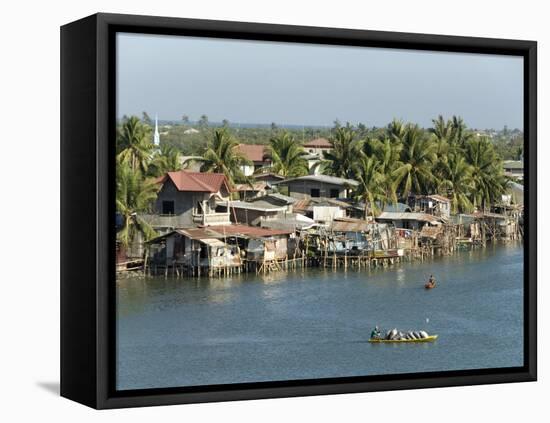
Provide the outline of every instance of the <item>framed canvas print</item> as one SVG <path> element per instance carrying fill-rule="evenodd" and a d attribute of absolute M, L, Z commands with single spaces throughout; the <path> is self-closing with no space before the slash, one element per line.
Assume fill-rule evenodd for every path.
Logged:
<path fill-rule="evenodd" d="M 527 381 L 536 380 L 536 42 L 107 14 L 97 14 L 61 27 L 61 270 L 61 395 L 95 408 L 105 408 Z"/>

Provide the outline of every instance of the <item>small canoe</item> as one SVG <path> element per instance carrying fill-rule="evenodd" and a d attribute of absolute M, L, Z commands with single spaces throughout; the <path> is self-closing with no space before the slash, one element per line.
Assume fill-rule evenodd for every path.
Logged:
<path fill-rule="evenodd" d="M 374 343 L 410 343 L 427 342 L 431 342 L 435 341 L 438 337 L 438 335 L 431 335 L 426 338 L 414 339 L 389 340 L 383 339 L 369 339 L 369 342 Z"/>
<path fill-rule="evenodd" d="M 432 283 L 427 283 L 424 285 L 425 289 L 431 289 L 435 288 L 436 284 L 435 283 L 431 284 Z"/>

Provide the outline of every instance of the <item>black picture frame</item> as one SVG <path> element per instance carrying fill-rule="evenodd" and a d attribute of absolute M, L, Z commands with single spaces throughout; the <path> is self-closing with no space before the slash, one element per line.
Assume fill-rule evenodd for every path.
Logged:
<path fill-rule="evenodd" d="M 110 14 L 96 14 L 61 27 L 61 396 L 98 409 L 344 393 L 532 381 L 537 378 L 537 273 L 536 263 L 537 239 L 536 169 L 537 133 L 537 44 L 533 41 L 525 41 L 281 25 Z M 524 366 L 515 368 L 474 370 L 275 382 L 266 382 L 200 387 L 118 391 L 114 390 L 115 350 L 115 308 L 114 159 L 115 113 L 115 36 L 116 32 L 133 32 L 149 34 L 191 35 L 208 37 L 440 51 L 515 55 L 524 57 L 525 204 L 524 305 Z"/>

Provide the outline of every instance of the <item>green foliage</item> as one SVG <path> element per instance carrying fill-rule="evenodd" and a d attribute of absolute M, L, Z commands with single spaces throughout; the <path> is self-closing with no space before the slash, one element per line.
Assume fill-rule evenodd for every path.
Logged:
<path fill-rule="evenodd" d="M 416 194 L 428 193 L 432 191 L 436 181 L 432 172 L 437 159 L 437 148 L 435 143 L 416 125 L 408 124 L 402 135 L 402 148 L 400 154 L 400 166 L 394 170 L 394 177 L 399 186 L 402 198 L 407 198 L 411 193 Z"/>
<path fill-rule="evenodd" d="M 373 216 L 376 211 L 376 201 L 380 201 L 386 196 L 383 187 L 384 175 L 380 171 L 380 163 L 373 157 L 369 157 L 362 153 L 358 159 L 358 162 L 355 168 L 355 177 L 359 184 L 355 191 L 355 198 L 364 202 L 365 206 L 364 210 L 365 218 L 367 218 L 369 210 L 372 210 Z"/>
<path fill-rule="evenodd" d="M 303 148 L 303 147 L 297 144 L 293 136 L 285 130 L 271 139 L 268 151 L 268 155 L 272 161 L 272 171 L 282 176 L 289 177 L 294 177 L 306 175 L 308 172 L 308 164 L 304 156 L 308 155 Z"/>
<path fill-rule="evenodd" d="M 123 222 L 122 229 L 118 232 L 117 236 L 124 246 L 128 247 L 135 238 L 136 234 L 139 233 L 147 240 L 155 236 L 155 232 L 151 226 L 141 218 L 139 214 L 150 211 L 152 205 L 157 196 L 158 185 L 154 180 L 145 178 L 139 169 L 137 170 L 132 169 L 128 163 L 118 161 L 117 165 L 116 182 L 116 211 L 121 215 Z"/>
<path fill-rule="evenodd" d="M 238 143 L 264 144 L 273 164 L 271 170 L 287 178 L 308 174 L 308 167 L 302 143 L 320 137 L 328 138 L 333 147 L 331 151 L 324 153 L 321 163 L 321 173 L 359 181 L 359 186 L 354 193 L 355 198 L 365 203 L 365 212 L 376 212 L 376 206 L 406 200 L 410 194 L 429 194 L 440 193 L 451 198 L 453 212 L 468 212 L 474 209 L 486 209 L 499 200 L 509 181 L 503 174 L 502 159 L 521 159 L 523 152 L 523 134 L 518 130 L 496 131 L 492 130 L 474 131 L 468 129 L 462 118 L 457 116 L 447 119 L 440 115 L 432 121 L 434 126 L 426 129 L 395 119 L 384 128 L 370 128 L 361 123 L 355 126 L 335 120 L 334 128 L 308 127 L 283 128 L 275 124 L 253 127 L 235 126 L 224 120 L 222 124 L 210 123 L 206 115 L 194 126 L 184 114 L 182 122 L 162 127 L 161 147 L 157 150 L 152 144 L 151 127 L 136 117 L 125 117 L 118 127 L 117 146 L 117 161 L 126 180 L 125 186 L 144 191 L 145 198 L 153 199 L 155 191 L 151 189 L 147 178 L 161 176 L 167 172 L 181 169 L 182 155 L 201 156 L 202 171 L 224 173 L 231 183 L 249 182 L 241 170 L 241 166 L 249 163 L 237 150 Z M 130 210 L 139 214 L 144 202 L 138 195 L 126 196 L 126 207 L 118 212 Z M 138 219 L 130 219 L 131 214 L 125 213 L 127 237 L 137 230 L 146 232 Z M 134 174 L 133 183 L 124 172 Z"/>
<path fill-rule="evenodd" d="M 161 145 L 161 147 L 154 152 L 148 165 L 148 175 L 154 177 L 158 177 L 162 176 L 168 172 L 182 170 L 182 160 L 181 155 L 177 149 L 173 147 L 165 145 Z"/>
<path fill-rule="evenodd" d="M 451 199 L 451 208 L 453 213 L 464 212 L 471 212 L 473 208 L 470 197 L 473 188 L 472 181 L 472 168 L 467 162 L 464 156 L 458 153 L 451 153 L 448 158 L 444 163 L 442 167 L 441 177 L 438 182 L 439 192 Z"/>
<path fill-rule="evenodd" d="M 251 163 L 238 151 L 238 142 L 231 136 L 227 130 L 223 129 L 216 129 L 203 156 L 203 163 L 201 167 L 201 172 L 210 172 L 223 173 L 227 178 L 231 184 L 237 182 L 246 182 L 246 178 L 240 166 Z"/>
<path fill-rule="evenodd" d="M 356 137 L 355 133 L 352 128 L 339 126 L 335 129 L 334 134 L 328 139 L 333 148 L 329 151 L 324 153 L 323 173 L 343 178 L 352 179 L 356 171 L 355 167 L 360 154 L 362 143 Z"/>
<path fill-rule="evenodd" d="M 133 116 L 123 121 L 122 125 L 118 128 L 116 149 L 117 153 L 117 160 L 121 163 L 127 164 L 134 171 L 140 170 L 144 174 L 147 170 L 153 149 L 153 145 L 151 141 L 151 128 L 140 121 L 138 117 Z"/>

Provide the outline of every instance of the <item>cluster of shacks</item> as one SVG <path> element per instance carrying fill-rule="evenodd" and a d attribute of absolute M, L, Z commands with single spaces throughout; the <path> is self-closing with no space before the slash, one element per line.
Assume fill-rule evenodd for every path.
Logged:
<path fill-rule="evenodd" d="M 377 212 L 365 216 L 365 205 L 350 200 L 350 193 L 358 182 L 324 175 L 311 175 L 287 179 L 269 173 L 259 174 L 251 184 L 230 185 L 223 174 L 180 171 L 168 173 L 158 180 L 160 187 L 153 212 L 142 216 L 160 235 L 125 252 L 117 251 L 117 262 L 129 263 L 132 257 L 143 260 L 143 266 L 147 272 L 158 274 L 221 276 L 250 271 L 265 272 L 294 267 L 318 266 L 335 267 L 389 265 L 401 260 L 421 259 L 438 254 L 448 254 L 466 245 L 481 245 L 492 239 L 516 239 L 521 237 L 522 206 L 515 202 L 504 202 L 499 211 L 451 215 L 451 200 L 439 195 L 424 195 L 410 196 L 406 203 L 376 204 Z"/>

